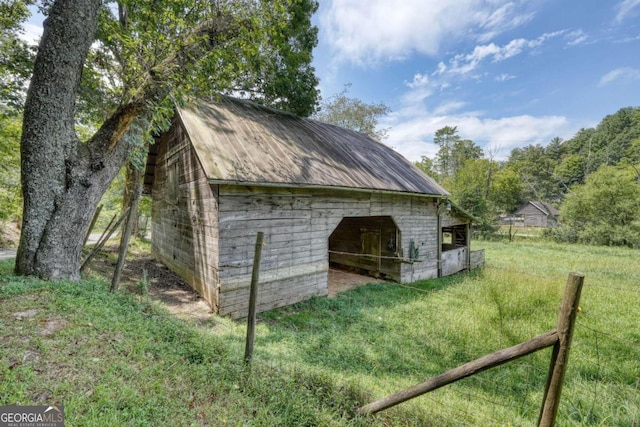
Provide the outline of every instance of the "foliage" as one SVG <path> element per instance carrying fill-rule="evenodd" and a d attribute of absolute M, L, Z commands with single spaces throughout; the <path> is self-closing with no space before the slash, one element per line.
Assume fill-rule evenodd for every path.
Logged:
<path fill-rule="evenodd" d="M 489 196 L 490 189 L 488 186 L 489 169 L 493 166 L 490 160 L 486 159 L 469 159 L 464 164 L 457 172 L 456 174 L 443 181 L 444 186 L 452 193 L 452 197 L 457 204 L 463 209 L 469 212 L 484 222 L 490 222 L 492 206 L 490 205 Z"/>
<path fill-rule="evenodd" d="M 0 114 L 9 113 L 19 111 L 24 103 L 25 89 L 33 67 L 34 51 L 28 44 L 19 37 L 23 31 L 21 25 L 31 15 L 28 7 L 34 1 L 22 0 L 0 0 Z"/>
<path fill-rule="evenodd" d="M 512 151 L 507 164 L 515 170 L 520 175 L 524 188 L 523 200 L 529 200 L 553 202 L 559 202 L 561 198 L 561 193 L 559 183 L 555 177 L 554 173 L 558 160 L 549 156 L 544 146 L 537 144 L 514 149 Z"/>
<path fill-rule="evenodd" d="M 436 178 L 437 174 L 434 168 L 434 164 L 432 159 L 426 156 L 422 156 L 420 161 L 414 163 L 416 166 L 426 174 L 431 177 Z"/>
<path fill-rule="evenodd" d="M 457 127 L 446 126 L 435 131 L 434 142 L 441 147 L 436 155 L 435 166 L 441 180 L 454 176 L 464 165 L 467 160 L 472 159 L 480 159 L 483 155 L 482 149 L 470 140 L 463 140 L 458 134 Z"/>
<path fill-rule="evenodd" d="M 383 103 L 373 104 L 368 104 L 358 99 L 347 97 L 348 89 L 352 84 L 347 84 L 341 92 L 321 102 L 320 109 L 313 117 L 314 119 L 329 123 L 359 132 L 364 133 L 380 141 L 384 140 L 387 136 L 388 129 L 376 129 L 379 119 L 385 116 L 391 111 L 389 107 Z"/>
<path fill-rule="evenodd" d="M 312 50 L 317 44 L 317 28 L 311 24 L 311 18 L 318 8 L 318 2 L 314 0 L 297 0 L 274 5 L 271 1 L 263 0 L 261 4 L 265 14 L 265 19 L 269 21 L 273 30 L 267 31 L 254 55 L 247 60 L 247 70 L 236 80 L 234 92 L 248 97 L 256 102 L 290 112 L 303 117 L 309 116 L 315 112 L 319 96 L 317 88 L 318 82 L 312 62 Z"/>
<path fill-rule="evenodd" d="M 640 139 L 640 108 L 627 107 L 619 110 L 614 114 L 605 116 L 595 129 L 583 129 L 572 139 L 565 142 L 567 154 L 576 154 L 582 156 L 585 162 L 584 166 L 585 176 L 589 175 L 604 165 L 615 166 L 634 154 L 630 150 L 634 140 Z"/>
<path fill-rule="evenodd" d="M 427 173 L 437 177 L 444 187 L 451 192 L 453 200 L 462 208 L 473 215 L 479 220 L 475 224 L 483 234 L 492 233 L 497 229 L 495 223 L 498 214 L 516 208 L 521 201 L 522 187 L 519 174 L 511 167 L 506 167 L 495 161 L 483 157 L 483 150 L 470 140 L 462 139 L 458 133 L 457 127 L 445 126 L 435 133 L 434 140 L 440 147 L 435 160 L 424 157 L 416 165 Z"/>
<path fill-rule="evenodd" d="M 603 166 L 588 177 L 584 185 L 575 187 L 567 196 L 561 210 L 562 227 L 553 234 L 557 240 L 574 241 L 602 245 L 616 245 L 640 248 L 640 184 L 638 174 L 630 167 L 617 167 Z"/>
<path fill-rule="evenodd" d="M 95 227 L 94 232 L 97 232 L 106 228 L 109 222 L 114 216 L 118 217 L 122 213 L 123 198 L 125 182 L 125 168 L 123 168 L 113 180 L 99 203 L 103 205 L 103 207 Z"/>
<path fill-rule="evenodd" d="M 0 220 L 8 220 L 17 221 L 21 214 L 22 204 L 22 200 L 20 188 L 20 168 L 19 143 L 21 132 L 21 122 L 20 118 L 13 114 L 8 114 L 0 113 L 0 156 L 3 160 L 0 163 Z"/>
<path fill-rule="evenodd" d="M 512 167 L 504 166 L 496 171 L 492 177 L 489 198 L 495 208 L 499 212 L 514 212 L 518 207 L 524 203 L 523 194 L 523 184 L 519 175 Z"/>
<path fill-rule="evenodd" d="M 575 184 L 579 184 L 583 182 L 585 174 L 585 162 L 581 155 L 574 154 L 570 154 L 563 157 L 560 163 L 555 166 L 555 174 L 559 182 L 562 187 L 561 190 L 566 191 L 571 186 Z"/>
<path fill-rule="evenodd" d="M 28 7 L 33 1 L 17 0 L 0 0 L 0 157 L 2 161 L 0 165 L 0 221 L 5 220 L 16 221 L 20 219 L 22 208 L 22 200 L 20 186 L 20 142 L 22 122 L 20 115 L 25 95 L 25 86 L 30 76 L 34 55 L 33 50 L 19 37 L 22 32 L 22 25 L 30 15 Z"/>
<path fill-rule="evenodd" d="M 546 231 L 546 235 L 562 241 L 636 246 L 636 221 L 620 222 L 616 215 L 597 215 L 598 205 L 595 200 L 591 203 L 592 211 L 577 203 L 577 197 L 583 197 L 592 191 L 593 183 L 586 189 L 580 188 L 594 173 L 594 167 L 602 165 L 629 165 L 639 175 L 636 165 L 640 159 L 640 108 L 623 108 L 616 113 L 605 117 L 595 129 L 581 129 L 573 139 L 565 141 L 555 137 L 545 146 L 538 144 L 513 149 L 507 161 L 499 164 L 483 157 L 483 151 L 471 141 L 461 139 L 456 126 L 446 126 L 435 132 L 434 141 L 440 148 L 434 161 L 425 157 L 416 164 L 428 173 L 434 169 L 441 183 L 452 192 L 452 197 L 459 205 L 479 218 L 481 229 L 489 228 L 499 213 L 512 212 L 528 200 L 549 202 L 557 206 L 567 197 L 564 224 L 560 229 Z M 611 178 L 610 187 L 615 189 L 614 181 L 619 178 Z"/>
<path fill-rule="evenodd" d="M 637 164 L 640 160 L 640 108 L 627 107 L 621 109 L 614 114 L 606 116 L 595 128 L 582 129 L 571 139 L 564 141 L 555 137 L 546 147 L 535 145 L 514 149 L 507 163 L 519 172 L 525 185 L 525 199 L 560 203 L 572 185 L 584 183 L 587 177 L 603 166 L 614 166 L 620 164 Z"/>
<path fill-rule="evenodd" d="M 515 345 L 556 327 L 557 313 L 568 271 L 577 270 L 587 275 L 556 425 L 560 427 L 616 425 L 633 426 L 640 418 L 640 403 L 637 392 L 639 366 L 637 320 L 640 316 L 637 300 L 639 269 L 636 250 L 575 245 L 481 242 L 488 260 L 484 271 L 401 286 L 389 283 L 367 285 L 331 298 L 322 297 L 259 315 L 252 369 L 242 366 L 245 324 L 214 316 L 206 321 L 179 320 L 143 298 L 107 293 L 108 283 L 93 278 L 77 284 L 57 284 L 9 275 L 9 266 L 0 262 L 0 341 L 0 404 L 30 404 L 46 396 L 57 396 L 78 425 L 272 425 L 383 426 L 536 425 L 551 354 L 547 349 L 463 380 L 370 417 L 357 417 L 354 408 L 497 350 Z M 15 314 L 35 310 L 34 317 L 19 320 Z M 50 335 L 41 334 L 49 324 L 60 326 Z"/>

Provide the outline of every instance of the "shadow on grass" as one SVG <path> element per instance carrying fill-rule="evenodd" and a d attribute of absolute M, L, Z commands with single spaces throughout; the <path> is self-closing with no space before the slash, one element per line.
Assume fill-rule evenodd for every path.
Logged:
<path fill-rule="evenodd" d="M 451 360 L 463 360 L 470 356 L 460 349 L 444 350 L 439 342 L 432 345 L 429 338 L 438 332 L 425 328 L 419 313 L 419 303 L 428 298 L 435 292 L 450 288 L 482 273 L 475 272 L 470 274 L 452 276 L 404 285 L 393 283 L 381 283 L 365 285 L 340 294 L 334 298 L 318 297 L 290 306 L 262 313 L 259 318 L 268 325 L 270 333 L 259 337 L 257 345 L 262 348 L 279 348 L 280 344 L 295 345 L 299 362 L 348 375 L 371 375 L 377 373 L 388 375 L 409 375 L 423 373 L 426 368 L 439 366 L 439 362 Z M 412 317 L 416 321 L 413 329 L 411 324 Z"/>

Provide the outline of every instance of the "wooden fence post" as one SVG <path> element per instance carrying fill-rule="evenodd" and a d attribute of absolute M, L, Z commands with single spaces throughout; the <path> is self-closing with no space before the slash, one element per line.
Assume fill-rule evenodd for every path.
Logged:
<path fill-rule="evenodd" d="M 124 266 L 128 246 L 132 230 L 137 220 L 138 206 L 142 190 L 142 184 L 141 171 L 135 170 L 134 174 L 135 184 L 135 193 L 128 213 L 128 217 L 126 221 L 121 239 L 119 254 L 117 264 L 112 279 L 110 290 L 113 292 L 118 290 L 121 273 Z"/>
<path fill-rule="evenodd" d="M 113 218 L 109 227 L 103 233 L 103 234 L 83 263 L 80 268 L 80 272 L 83 272 L 97 252 L 101 249 L 124 219 L 129 211 L 129 209 L 127 209 L 116 222 L 115 224 L 111 225 L 113 222 Z"/>
<path fill-rule="evenodd" d="M 553 346 L 553 350 L 548 378 L 538 424 L 539 426 L 552 427 L 557 413 L 563 381 L 568 361 L 568 355 L 574 328 L 584 276 L 576 273 L 570 273 L 565 291 L 557 324 L 557 329 L 538 336 L 528 341 L 509 348 L 498 351 L 462 365 L 414 386 L 373 402 L 358 409 L 360 414 L 369 414 L 378 412 L 451 383 L 534 352 Z"/>
<path fill-rule="evenodd" d="M 563 382 L 567 367 L 570 347 L 574 329 L 576 316 L 578 309 L 581 292 L 584 280 L 584 275 L 576 273 L 570 273 L 568 279 L 561 307 L 557 325 L 558 340 L 553 349 L 548 377 L 538 423 L 539 427 L 553 427 L 559 406 Z"/>
<path fill-rule="evenodd" d="M 87 232 L 84 239 L 83 247 L 87 245 L 86 244 L 91 233 L 96 223 L 100 213 L 103 208 L 104 207 L 101 203 L 97 208 L 95 212 Z"/>
<path fill-rule="evenodd" d="M 251 282 L 250 289 L 249 304 L 247 320 L 247 330 L 245 351 L 244 360 L 246 364 L 250 363 L 252 357 L 255 333 L 256 313 L 256 309 L 257 291 L 259 279 L 259 271 L 264 233 L 259 231 L 256 238 Z"/>

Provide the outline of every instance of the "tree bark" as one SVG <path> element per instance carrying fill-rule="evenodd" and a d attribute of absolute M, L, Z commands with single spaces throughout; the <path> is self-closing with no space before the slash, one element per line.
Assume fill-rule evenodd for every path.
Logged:
<path fill-rule="evenodd" d="M 101 4 L 101 0 L 58 0 L 52 5 L 49 16 L 43 24 L 44 29 L 25 105 L 21 146 L 21 176 L 24 200 L 22 231 L 16 261 L 16 273 L 40 276 L 47 279 L 79 279 L 79 265 L 84 236 L 88 229 L 92 215 L 102 195 L 128 156 L 129 148 L 124 143 L 116 144 L 142 108 L 140 103 L 121 106 L 88 143 L 82 143 L 76 135 L 74 128 L 75 101 L 84 63 L 94 38 Z"/>

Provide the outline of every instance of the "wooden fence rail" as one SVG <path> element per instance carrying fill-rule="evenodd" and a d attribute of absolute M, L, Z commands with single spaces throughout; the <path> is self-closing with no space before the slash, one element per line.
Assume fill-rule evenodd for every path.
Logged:
<path fill-rule="evenodd" d="M 562 385 L 568 362 L 568 357 L 584 276 L 576 273 L 570 273 L 568 279 L 563 300 L 558 318 L 557 329 L 545 333 L 525 342 L 509 348 L 500 350 L 445 372 L 424 382 L 368 404 L 358 409 L 359 413 L 366 414 L 375 413 L 462 379 L 549 347 L 554 347 L 541 410 L 538 425 L 546 427 L 553 426 L 559 405 Z"/>

